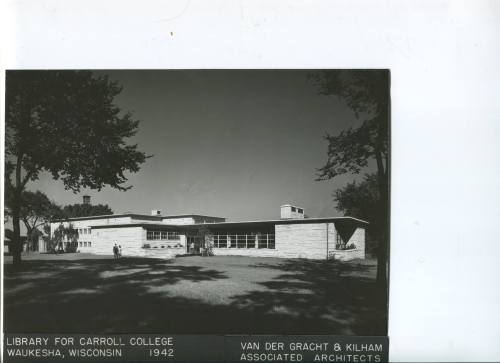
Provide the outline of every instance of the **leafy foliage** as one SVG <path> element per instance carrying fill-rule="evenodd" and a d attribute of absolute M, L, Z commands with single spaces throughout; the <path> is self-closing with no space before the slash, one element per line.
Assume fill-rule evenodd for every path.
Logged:
<path fill-rule="evenodd" d="M 361 120 L 361 126 L 342 131 L 337 135 L 325 135 L 328 142 L 327 160 L 326 164 L 317 170 L 317 180 L 329 180 L 346 173 L 359 174 L 373 159 L 376 163 L 376 183 L 379 195 L 374 196 L 370 187 L 374 181 L 369 176 L 364 185 L 360 187 L 354 184 L 347 186 L 345 190 L 336 191 L 336 197 L 341 203 L 339 207 L 348 212 L 361 216 L 365 213 L 376 219 L 366 218 L 375 223 L 379 238 L 377 249 L 377 281 L 381 287 L 381 291 L 387 291 L 387 280 L 386 269 L 388 249 L 388 215 L 389 157 L 389 114 L 390 110 L 389 83 L 389 70 L 343 70 L 341 71 L 326 71 L 317 73 L 312 76 L 319 88 L 319 94 L 336 96 L 349 106 L 357 118 Z M 383 296 L 382 303 L 386 303 L 387 294 Z M 364 207 L 362 201 L 364 197 L 368 198 Z"/>
<path fill-rule="evenodd" d="M 78 230 L 74 228 L 72 224 L 65 226 L 61 223 L 55 230 L 53 234 L 53 237 L 49 239 L 49 250 L 53 252 L 59 252 L 63 251 L 68 252 L 75 252 L 77 248 L 78 234 Z M 66 245 L 63 244 L 67 241 Z"/>
<path fill-rule="evenodd" d="M 371 222 L 367 229 L 367 235 L 366 246 L 367 252 L 372 253 L 376 250 L 377 242 L 385 236 L 381 233 L 387 221 L 382 219 L 383 215 L 380 212 L 380 207 L 379 203 L 380 197 L 377 175 L 374 173 L 364 175 L 363 181 L 349 183 L 342 188 L 337 189 L 334 193 L 334 200 L 337 204 L 336 209 L 342 212 L 346 215 L 351 216 L 370 221 Z"/>
<path fill-rule="evenodd" d="M 202 245 L 203 250 L 202 255 L 205 256 L 213 256 L 214 254 L 213 247 L 214 249 L 214 239 L 213 235 L 209 229 L 206 226 L 202 225 L 198 228 L 197 232 L 197 236 L 200 240 Z"/>
<path fill-rule="evenodd" d="M 11 195 L 12 200 L 10 210 L 13 222 L 15 248 L 14 252 L 14 264 L 20 263 L 20 248 L 19 244 L 20 228 L 20 210 L 23 206 L 22 195 L 28 182 L 38 179 L 41 172 L 50 172 L 55 180 L 61 179 L 66 189 L 76 192 L 83 187 L 100 190 L 106 185 L 121 190 L 128 190 L 131 186 L 124 185 L 127 180 L 126 173 L 137 172 L 148 156 L 137 150 L 137 144 L 127 144 L 126 140 L 136 134 L 139 122 L 128 112 L 124 112 L 114 104 L 114 98 L 122 92 L 122 87 L 105 76 L 95 76 L 91 71 L 9 71 L 6 75 L 5 171 L 5 188 Z"/>
<path fill-rule="evenodd" d="M 28 230 L 36 228 L 57 218 L 61 218 L 63 214 L 60 207 L 49 199 L 45 194 L 39 191 L 34 192 L 28 191 L 24 191 L 22 194 L 22 202 L 20 210 L 22 219 L 25 225 Z"/>
<path fill-rule="evenodd" d="M 19 210 L 19 216 L 26 228 L 27 232 L 28 247 L 29 249 L 33 248 L 37 245 L 39 238 L 44 233 L 39 229 L 43 226 L 49 223 L 52 219 L 62 218 L 63 215 L 60 207 L 49 199 L 45 194 L 39 191 L 34 192 L 30 191 L 23 191 L 21 195 L 21 206 Z M 10 217 L 12 216 L 13 198 L 13 194 L 9 188 L 5 199 L 6 209 L 6 214 Z"/>
<path fill-rule="evenodd" d="M 61 179 L 68 190 L 79 191 L 82 186 L 100 190 L 105 184 L 121 190 L 130 188 L 122 184 L 126 182 L 125 171 L 136 172 L 147 157 L 144 153 L 137 151 L 137 145 L 126 145 L 124 139 L 135 135 L 138 125 L 130 113 L 123 113 L 112 101 L 122 90 L 121 86 L 104 76 L 95 77 L 90 71 L 8 71 L 6 78 L 6 152 L 9 168 L 20 163 L 26 173 L 21 181 L 24 186 L 28 180 L 36 180 L 42 169 L 50 172 L 55 179 Z"/>
<path fill-rule="evenodd" d="M 373 172 L 372 174 L 366 174 L 363 181 L 359 183 L 354 181 L 339 189 L 334 192 L 334 199 L 337 204 L 336 209 L 347 215 L 371 221 L 375 220 L 379 210 L 378 202 L 380 198 L 377 177 Z"/>
<path fill-rule="evenodd" d="M 388 84 L 389 80 L 388 71 L 382 70 L 377 71 L 369 70 L 326 71 L 313 76 L 319 87 L 321 95 L 335 95 L 349 106 L 358 118 L 364 118 L 360 127 L 347 129 L 334 136 L 327 134 L 325 137 L 328 142 L 328 162 L 318 170 L 317 180 L 327 180 L 346 173 L 358 173 L 367 166 L 370 159 L 377 159 L 377 167 L 381 169 L 382 174 L 387 178 L 387 173 L 389 156 L 388 151 L 388 129 L 389 101 Z"/>
<path fill-rule="evenodd" d="M 89 216 L 108 215 L 113 214 L 113 210 L 107 205 L 100 204 L 96 205 L 88 204 L 75 204 L 71 205 L 67 205 L 63 207 L 63 213 L 66 218 L 85 217 Z"/>

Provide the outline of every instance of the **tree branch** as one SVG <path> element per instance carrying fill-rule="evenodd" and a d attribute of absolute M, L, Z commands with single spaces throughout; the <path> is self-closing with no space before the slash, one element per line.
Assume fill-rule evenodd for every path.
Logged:
<path fill-rule="evenodd" d="M 23 188 L 24 188 L 27 183 L 31 177 L 32 176 L 32 172 L 27 172 L 23 179 L 22 180 L 21 184 Z"/>

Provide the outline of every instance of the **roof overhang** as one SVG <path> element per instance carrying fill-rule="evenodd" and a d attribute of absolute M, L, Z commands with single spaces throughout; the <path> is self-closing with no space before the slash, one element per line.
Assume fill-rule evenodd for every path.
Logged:
<path fill-rule="evenodd" d="M 155 223 L 128 223 L 116 224 L 94 225 L 89 226 L 94 229 L 117 228 L 136 227 L 172 229 L 185 229 L 187 230 L 199 228 L 202 226 L 215 229 L 231 227 L 237 228 L 240 227 L 251 226 L 268 227 L 276 225 L 297 224 L 331 223 L 353 224 L 360 225 L 368 225 L 369 222 L 359 219 L 351 217 L 329 217 L 327 218 L 316 218 L 294 219 L 265 220 L 249 221 L 227 222 L 196 224 L 177 224 Z"/>

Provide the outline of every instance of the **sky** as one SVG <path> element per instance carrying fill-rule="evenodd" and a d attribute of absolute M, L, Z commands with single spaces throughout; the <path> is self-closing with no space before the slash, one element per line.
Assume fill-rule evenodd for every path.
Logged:
<path fill-rule="evenodd" d="M 42 174 L 40 180 L 28 184 L 28 189 L 44 191 L 52 200 L 61 205 L 81 203 L 83 194 L 91 195 L 92 204 L 108 204 L 116 214 L 126 212 L 149 214 L 152 209 L 160 209 L 164 215 L 187 214 L 200 214 L 224 217 L 231 221 L 279 218 L 281 204 L 291 204 L 303 207 L 309 217 L 340 216 L 332 197 L 332 191 L 361 176 L 344 175 L 329 181 L 315 181 L 316 169 L 324 165 L 327 159 L 327 142 L 323 137 L 361 123 L 343 101 L 334 96 L 319 95 L 317 86 L 310 78 L 311 71 L 301 70 L 117 70 L 94 72 L 99 75 L 106 74 L 124 87 L 122 93 L 115 98 L 115 104 L 125 111 L 131 111 L 135 119 L 140 120 L 138 133 L 127 142 L 137 143 L 140 150 L 152 156 L 142 166 L 139 172 L 128 175 L 128 184 L 133 187 L 125 192 L 106 188 L 100 191 L 86 190 L 76 194 L 64 190 L 63 183 L 53 180 L 49 174 Z"/>

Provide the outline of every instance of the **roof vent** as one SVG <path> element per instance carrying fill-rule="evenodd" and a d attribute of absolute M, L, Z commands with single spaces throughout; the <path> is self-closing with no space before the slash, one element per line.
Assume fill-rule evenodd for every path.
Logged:
<path fill-rule="evenodd" d="M 304 212 L 303 208 L 295 206 L 289 205 L 291 204 L 281 205 L 281 219 L 304 219 Z"/>
<path fill-rule="evenodd" d="M 161 214 L 161 210 L 154 209 L 156 210 L 151 210 L 151 215 L 154 216 L 161 216 L 162 212 Z"/>

